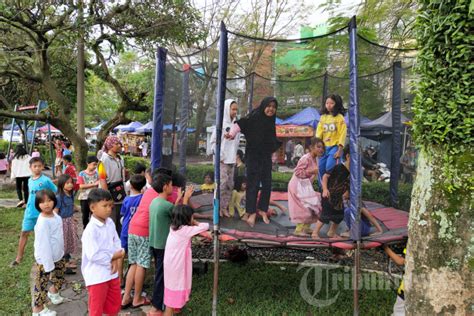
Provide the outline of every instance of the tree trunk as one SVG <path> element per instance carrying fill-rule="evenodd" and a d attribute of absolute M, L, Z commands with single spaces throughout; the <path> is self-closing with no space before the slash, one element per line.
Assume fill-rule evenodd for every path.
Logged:
<path fill-rule="evenodd" d="M 472 263 L 472 192 L 457 200 L 446 193 L 442 175 L 441 163 L 445 154 L 438 148 L 434 147 L 419 153 L 417 177 L 414 185 L 410 213 L 408 250 L 406 259 L 405 284 L 406 307 L 408 315 L 467 315 L 472 313 L 473 295 L 473 274 L 469 267 Z M 465 157 L 454 157 L 458 162 L 467 161 L 466 167 L 472 159 L 472 152 Z M 458 172 L 473 172 L 470 168 L 464 168 Z"/>

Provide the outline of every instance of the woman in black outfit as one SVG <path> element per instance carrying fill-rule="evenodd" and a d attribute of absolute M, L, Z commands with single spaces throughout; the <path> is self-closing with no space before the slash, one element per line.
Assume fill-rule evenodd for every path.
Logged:
<path fill-rule="evenodd" d="M 267 214 L 271 193 L 272 159 L 272 153 L 276 151 L 281 144 L 277 139 L 276 134 L 275 120 L 278 103 L 275 97 L 266 97 L 262 101 L 258 108 L 254 109 L 250 114 L 236 122 L 231 131 L 225 134 L 225 138 L 233 138 L 240 131 L 245 135 L 246 141 L 246 158 L 247 178 L 246 201 L 246 213 L 242 219 L 246 220 L 249 225 L 253 227 L 256 219 L 257 211 L 266 224 L 270 223 Z M 259 185 L 261 185 L 261 194 L 257 204 Z"/>

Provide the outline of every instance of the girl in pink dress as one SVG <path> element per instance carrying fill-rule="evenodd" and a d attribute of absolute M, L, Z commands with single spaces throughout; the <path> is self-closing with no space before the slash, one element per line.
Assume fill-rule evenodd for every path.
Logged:
<path fill-rule="evenodd" d="M 313 182 L 318 174 L 318 166 L 317 159 L 323 155 L 325 150 L 324 143 L 321 139 L 313 137 L 310 143 L 309 152 L 300 158 L 296 167 L 293 175 L 288 185 L 288 202 L 290 218 L 293 223 L 297 224 L 295 229 L 294 234 L 300 236 L 305 236 L 311 234 L 310 225 L 317 221 L 319 213 L 321 209 L 321 202 L 320 193 L 313 190 Z"/>
<path fill-rule="evenodd" d="M 195 221 L 193 215 L 194 211 L 190 206 L 184 205 L 179 205 L 174 208 L 172 216 L 171 228 L 166 242 L 164 258 L 164 283 L 165 287 L 164 294 L 164 303 L 166 306 L 165 315 L 173 315 L 175 309 L 181 309 L 189 299 L 191 291 L 192 281 L 192 264 L 191 241 L 192 237 L 209 229 L 209 223 L 199 223 Z"/>

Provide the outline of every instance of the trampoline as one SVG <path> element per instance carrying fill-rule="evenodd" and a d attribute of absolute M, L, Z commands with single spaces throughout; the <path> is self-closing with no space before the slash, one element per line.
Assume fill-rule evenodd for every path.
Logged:
<path fill-rule="evenodd" d="M 220 224 L 220 237 L 221 241 L 226 241 L 233 240 L 248 244 L 267 246 L 301 248 L 334 247 L 347 250 L 355 248 L 355 243 L 349 237 L 345 238 L 325 238 L 313 239 L 309 237 L 294 236 L 293 233 L 295 226 L 291 221 L 287 213 L 278 210 L 276 215 L 270 218 L 270 224 L 265 224 L 262 220 L 258 220 L 253 228 L 236 216 L 232 218 L 222 218 Z M 402 242 L 406 240 L 408 235 L 407 227 L 408 221 L 408 213 L 404 211 L 382 205 L 374 202 L 364 201 L 367 208 L 380 224 L 383 230 L 382 234 L 376 234 L 361 238 L 361 248 L 366 249 L 375 248 L 387 243 Z M 213 210 L 213 194 L 203 194 L 194 196 L 190 200 L 190 204 L 198 214 L 212 216 Z M 287 192 L 272 192 L 271 199 L 287 207 Z M 348 230 L 343 220 L 337 229 L 339 234 Z M 325 236 L 328 229 L 328 225 L 324 225 L 321 231 L 320 235 Z M 212 225 L 212 220 L 202 220 L 207 221 Z"/>

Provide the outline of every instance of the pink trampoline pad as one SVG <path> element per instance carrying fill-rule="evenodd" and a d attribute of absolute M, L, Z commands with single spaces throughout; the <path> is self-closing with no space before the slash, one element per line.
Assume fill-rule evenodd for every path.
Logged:
<path fill-rule="evenodd" d="M 381 208 L 371 210 L 372 215 L 383 223 L 389 230 L 393 230 L 399 228 L 406 228 L 408 224 L 408 213 L 404 211 L 399 210 L 389 207 Z"/>

